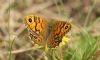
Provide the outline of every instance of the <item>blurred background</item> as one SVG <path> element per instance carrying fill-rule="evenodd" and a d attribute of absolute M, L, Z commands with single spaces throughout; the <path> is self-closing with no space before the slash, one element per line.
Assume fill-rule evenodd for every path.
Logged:
<path fill-rule="evenodd" d="M 0 0 L 0 60 L 100 60 L 100 0 Z M 71 21 L 72 27 L 71 31 L 68 34 L 70 41 L 64 46 L 60 49 L 56 49 L 47 53 L 42 49 L 36 49 L 32 48 L 34 47 L 31 43 L 28 34 L 28 32 L 22 20 L 24 16 L 28 15 L 30 14 L 43 16 L 50 20 L 51 19 L 55 19 L 62 20 Z"/>

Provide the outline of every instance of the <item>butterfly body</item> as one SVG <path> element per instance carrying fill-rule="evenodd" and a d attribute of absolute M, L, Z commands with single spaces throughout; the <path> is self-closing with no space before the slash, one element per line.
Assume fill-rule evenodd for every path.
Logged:
<path fill-rule="evenodd" d="M 30 36 L 32 41 L 35 41 L 33 42 L 39 45 L 46 45 L 46 43 L 48 47 L 55 48 L 57 45 L 58 47 L 61 41 L 62 43 L 62 39 L 65 34 L 71 29 L 71 24 L 67 22 L 63 21 L 59 21 L 47 20 L 41 17 L 36 16 L 32 15 L 28 15 L 30 16 L 26 16 L 24 19 L 25 24 L 30 32 Z"/>

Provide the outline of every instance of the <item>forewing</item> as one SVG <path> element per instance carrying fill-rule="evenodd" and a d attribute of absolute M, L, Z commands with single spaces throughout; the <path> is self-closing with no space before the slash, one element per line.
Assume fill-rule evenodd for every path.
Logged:
<path fill-rule="evenodd" d="M 54 48 L 57 46 L 59 46 L 60 42 L 62 42 L 62 39 L 65 34 L 71 29 L 71 24 L 67 22 L 61 21 L 56 21 L 53 26 L 52 29 L 52 30 L 47 40 L 47 43 L 49 47 Z"/>
<path fill-rule="evenodd" d="M 45 20 L 42 18 L 37 16 L 31 15 L 27 16 L 24 18 L 25 25 L 27 26 L 27 27 L 30 33 L 31 40 L 36 44 L 43 45 L 45 44 L 45 40 L 47 39 L 43 38 L 46 36 L 46 30 L 47 24 L 46 20 Z"/>

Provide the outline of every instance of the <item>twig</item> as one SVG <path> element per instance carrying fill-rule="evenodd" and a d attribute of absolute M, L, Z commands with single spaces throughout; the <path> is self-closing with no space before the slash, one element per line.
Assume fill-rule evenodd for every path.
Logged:
<path fill-rule="evenodd" d="M 25 49 L 27 48 L 23 49 L 15 50 L 10 53 L 15 54 L 21 53 L 32 50 L 35 48 L 32 47 L 30 48 L 29 48 Z M 11 52 L 6 51 L 8 52 L 4 52 L 3 54 L 7 54 Z"/>

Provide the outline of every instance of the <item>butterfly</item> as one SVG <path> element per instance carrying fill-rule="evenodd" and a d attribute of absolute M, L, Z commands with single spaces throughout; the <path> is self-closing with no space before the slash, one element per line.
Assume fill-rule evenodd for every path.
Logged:
<path fill-rule="evenodd" d="M 68 22 L 57 20 L 48 20 L 42 17 L 33 15 L 29 15 L 24 17 L 24 22 L 26 26 L 29 31 L 29 35 L 31 39 L 34 43 L 39 45 L 42 46 L 46 45 L 51 48 L 55 48 L 56 46 L 60 46 L 59 45 L 62 41 L 63 36 L 65 36 L 65 34 L 69 32 L 71 28 L 71 24 Z"/>

